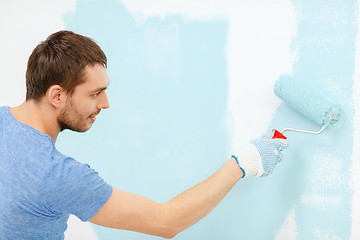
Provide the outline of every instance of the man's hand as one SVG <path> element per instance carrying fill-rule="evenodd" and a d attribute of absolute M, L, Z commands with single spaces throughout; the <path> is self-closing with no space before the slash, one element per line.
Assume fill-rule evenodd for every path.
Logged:
<path fill-rule="evenodd" d="M 288 142 L 284 139 L 272 139 L 275 130 L 271 130 L 266 133 L 263 137 L 252 140 L 248 146 L 242 150 L 239 151 L 239 155 L 233 157 L 238 161 L 240 167 L 244 173 L 244 178 L 250 175 L 256 177 L 261 177 L 270 175 L 273 171 L 277 163 L 282 161 L 282 151 L 288 147 Z"/>

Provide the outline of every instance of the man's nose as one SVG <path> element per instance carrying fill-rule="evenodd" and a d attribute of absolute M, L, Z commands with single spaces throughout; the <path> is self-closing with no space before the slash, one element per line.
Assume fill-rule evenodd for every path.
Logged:
<path fill-rule="evenodd" d="M 101 110 L 102 109 L 108 109 L 110 107 L 109 104 L 108 98 L 107 95 L 105 91 L 103 91 L 102 95 L 101 93 L 99 97 L 100 97 L 99 99 L 98 106 L 97 108 Z"/>

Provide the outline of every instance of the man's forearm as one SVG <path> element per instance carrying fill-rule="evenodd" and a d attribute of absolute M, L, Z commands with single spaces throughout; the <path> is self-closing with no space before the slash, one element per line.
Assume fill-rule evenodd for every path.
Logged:
<path fill-rule="evenodd" d="M 113 188 L 113 193 L 108 201 L 91 220 L 91 222 L 102 226 L 139 232 L 168 238 L 172 238 L 178 233 L 196 223 L 210 212 L 224 197 L 242 176 L 242 172 L 233 157 L 219 170 L 209 178 L 188 190 L 180 194 L 166 203 L 157 203 L 145 197 Z"/>
<path fill-rule="evenodd" d="M 194 224 L 211 212 L 233 187 L 237 181 L 241 178 L 243 174 L 235 160 L 232 158 L 224 164 L 225 165 L 209 178 L 175 197 L 165 204 L 166 208 L 166 214 L 171 227 L 178 233 Z"/>

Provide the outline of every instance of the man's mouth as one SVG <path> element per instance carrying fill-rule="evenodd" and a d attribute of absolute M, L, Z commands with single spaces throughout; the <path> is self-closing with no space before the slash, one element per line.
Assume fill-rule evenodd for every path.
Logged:
<path fill-rule="evenodd" d="M 89 119 L 93 122 L 95 122 L 96 118 L 94 115 L 93 117 L 89 117 Z"/>
<path fill-rule="evenodd" d="M 95 122 L 96 118 L 96 116 L 101 112 L 99 112 L 95 114 L 90 116 L 89 119 L 93 122 Z"/>

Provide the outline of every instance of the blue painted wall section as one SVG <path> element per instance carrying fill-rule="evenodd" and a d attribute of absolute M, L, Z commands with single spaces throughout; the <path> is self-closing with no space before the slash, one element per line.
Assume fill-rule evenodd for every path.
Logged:
<path fill-rule="evenodd" d="M 276 168 L 274 174 L 265 179 L 250 179 L 237 185 L 235 191 L 231 192 L 231 203 L 234 208 L 233 224 L 237 224 L 240 236 L 244 239 L 274 239 L 283 225 L 291 210 L 295 210 L 296 231 L 297 239 L 349 239 L 351 231 L 351 202 L 352 198 L 351 183 L 351 162 L 353 131 L 352 121 L 353 117 L 352 98 L 356 30 L 357 30 L 356 12 L 357 6 L 355 1 L 312 1 L 300 0 L 292 2 L 298 14 L 298 28 L 297 35 L 291 44 L 293 51 L 297 51 L 298 55 L 293 67 L 293 77 L 315 87 L 324 92 L 332 95 L 339 101 L 343 108 L 342 120 L 318 136 L 287 132 L 290 147 L 284 154 L 285 161 Z M 296 112 L 292 110 L 283 103 L 278 108 L 269 127 L 281 130 L 286 127 L 313 130 L 317 131 L 321 128 Z M 222 239 L 235 239 L 230 236 Z"/>
<path fill-rule="evenodd" d="M 300 13 L 298 29 L 298 37 L 294 43 L 299 50 L 299 59 L 294 66 L 294 77 L 310 83 L 314 81 L 323 86 L 324 90 L 337 97 L 343 108 L 342 120 L 325 134 L 312 140 L 306 145 L 301 154 L 290 157 L 292 161 L 304 161 L 303 168 L 298 170 L 303 173 L 299 177 L 303 178 L 304 184 L 303 194 L 315 194 L 321 197 L 332 199 L 336 204 L 325 204 L 315 207 L 301 202 L 296 205 L 296 219 L 300 239 L 316 239 L 320 236 L 334 236 L 344 239 L 349 239 L 351 231 L 351 202 L 352 198 L 351 185 L 351 160 L 353 145 L 353 125 L 352 121 L 354 116 L 352 95 L 355 54 L 355 45 L 357 30 L 357 1 L 322 1 L 293 1 Z M 330 162 L 324 162 L 319 158 L 314 157 L 314 152 Z M 332 165 L 332 159 L 339 159 L 339 164 Z M 321 178 L 337 181 L 322 182 Z M 329 164 L 330 166 L 322 166 L 322 164 Z M 314 178 L 315 173 L 319 176 Z M 319 180 L 314 183 L 314 179 Z M 332 178 L 328 178 L 329 174 Z"/>
<path fill-rule="evenodd" d="M 108 56 L 108 73 L 111 81 L 108 92 L 111 108 L 103 111 L 90 132 L 79 134 L 66 132 L 59 136 L 58 147 L 63 153 L 75 157 L 78 161 L 87 162 L 109 183 L 123 190 L 139 194 L 160 202 L 164 202 L 206 178 L 213 173 L 228 159 L 231 142 L 230 128 L 226 123 L 228 94 L 227 65 L 225 51 L 228 32 L 227 21 L 219 19 L 201 22 L 186 20 L 181 16 L 153 17 L 139 24 L 118 0 L 98 1 L 92 0 L 86 1 L 80 0 L 77 4 L 76 11 L 65 18 L 67 29 L 92 37 L 98 42 Z M 293 77 L 309 84 L 320 86 L 320 90 L 334 95 L 343 106 L 342 120 L 319 136 L 288 133 L 290 148 L 284 153 L 285 161 L 276 168 L 274 174 L 264 179 L 248 179 L 239 183 L 213 212 L 199 223 L 177 236 L 176 239 L 236 240 L 241 239 L 274 239 L 290 211 L 294 208 L 298 239 L 348 239 L 351 232 L 351 159 L 353 126 L 352 94 L 356 30 L 358 25 L 356 17 L 357 1 L 330 0 L 292 0 L 298 15 L 297 35 L 291 44 L 293 50 L 297 50 L 298 56 L 293 67 Z M 290 109 L 283 103 L 279 107 L 269 128 L 291 127 L 318 130 L 318 126 Z M 158 239 L 142 234 L 95 227 L 99 239 Z"/>
<path fill-rule="evenodd" d="M 282 181 L 286 181 L 283 208 L 289 210 L 295 207 L 295 218 L 297 226 L 298 239 L 349 239 L 351 231 L 351 202 L 352 198 L 351 185 L 351 164 L 353 131 L 352 118 L 353 120 L 352 97 L 353 77 L 354 69 L 355 43 L 357 31 L 357 21 L 356 17 L 357 1 L 318 1 L 294 0 L 293 4 L 298 12 L 298 30 L 297 35 L 291 46 L 298 51 L 298 57 L 293 67 L 293 77 L 315 87 L 337 99 L 343 107 L 343 112 L 340 122 L 332 126 L 319 136 L 303 135 L 296 133 L 289 133 L 288 135 L 291 146 L 285 156 L 287 161 L 277 173 L 274 180 L 274 185 L 283 185 Z M 283 103 L 278 109 L 273 122 L 273 126 L 292 127 L 318 130 L 319 126 L 314 125 L 308 120 L 289 109 Z"/>
<path fill-rule="evenodd" d="M 139 25 L 119 1 L 78 1 L 76 12 L 66 17 L 67 29 L 92 37 L 98 42 L 108 56 L 108 72 L 110 79 L 108 93 L 111 109 L 103 111 L 91 130 L 83 134 L 65 132 L 59 139 L 58 147 L 65 153 L 75 157 L 79 161 L 88 162 L 92 168 L 96 169 L 105 180 L 120 189 L 142 195 L 159 202 L 164 202 L 208 177 L 218 169 L 229 157 L 230 136 L 226 125 L 227 93 L 228 88 L 225 49 L 227 34 L 227 22 L 222 20 L 203 22 L 186 21 L 180 16 L 171 16 L 164 19 L 155 16 Z M 180 239 L 217 239 L 222 235 L 221 231 L 209 230 L 209 225 L 199 225 L 177 237 Z M 99 239 L 150 239 L 155 238 L 136 233 L 95 227 Z"/>

